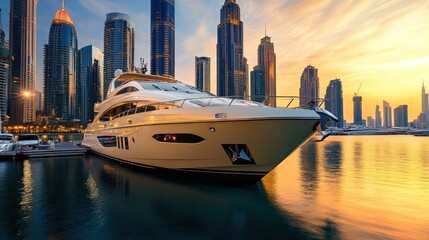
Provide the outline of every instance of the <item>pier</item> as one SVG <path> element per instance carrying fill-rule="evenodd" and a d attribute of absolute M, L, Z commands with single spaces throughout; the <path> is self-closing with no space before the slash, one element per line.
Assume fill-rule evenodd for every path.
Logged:
<path fill-rule="evenodd" d="M 49 148 L 49 145 L 39 145 L 39 149 L 25 150 L 16 150 L 5 152 L 0 152 L 0 160 L 11 160 L 18 159 L 20 160 L 32 158 L 44 158 L 51 157 L 70 156 L 85 155 L 86 149 L 77 146 L 73 144 L 56 144 L 54 148 Z"/>

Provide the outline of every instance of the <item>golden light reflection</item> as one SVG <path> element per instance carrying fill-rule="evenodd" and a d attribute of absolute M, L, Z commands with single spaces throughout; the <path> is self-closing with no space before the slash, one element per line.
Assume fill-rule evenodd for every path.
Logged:
<path fill-rule="evenodd" d="M 294 214 L 303 219 L 309 231 L 322 236 L 327 228 L 333 228 L 340 237 L 345 239 L 368 238 L 419 239 L 423 236 L 429 236 L 429 206 L 426 201 L 429 197 L 429 162 L 425 143 L 427 139 L 410 136 L 392 136 L 386 137 L 362 136 L 347 137 L 341 136 L 331 136 L 321 144 L 312 142 L 300 148 L 283 162 L 274 172 L 263 179 L 263 186 L 272 186 L 264 188 L 268 195 L 285 214 Z"/>
<path fill-rule="evenodd" d="M 21 194 L 20 205 L 23 212 L 30 212 L 32 208 L 33 194 L 34 182 L 32 174 L 31 166 L 29 160 L 24 160 L 23 165 L 23 174 L 22 181 L 23 187 L 21 190 Z"/>
<path fill-rule="evenodd" d="M 97 200 L 97 199 L 99 195 L 99 191 L 95 180 L 92 174 L 90 173 L 86 182 L 86 184 L 89 194 L 89 198 L 93 201 Z"/>

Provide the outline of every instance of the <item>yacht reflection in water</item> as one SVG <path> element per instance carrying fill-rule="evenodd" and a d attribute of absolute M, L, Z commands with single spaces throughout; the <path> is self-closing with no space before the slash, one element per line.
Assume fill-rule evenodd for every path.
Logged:
<path fill-rule="evenodd" d="M 295 239 L 308 238 L 314 238 L 307 232 L 302 230 L 300 221 L 298 217 L 279 212 L 266 196 L 265 192 L 257 186 L 251 186 L 244 188 L 232 188 L 201 184 L 201 185 L 177 179 L 173 181 L 155 175 L 141 174 L 141 169 L 133 169 L 121 166 L 116 163 L 107 161 L 91 154 L 88 162 L 90 171 L 87 182 L 88 194 L 95 207 L 92 214 L 98 216 L 103 215 L 102 219 L 115 222 L 107 223 L 108 227 L 103 225 L 99 226 L 108 237 L 135 236 L 148 236 L 156 238 L 184 238 L 213 239 L 226 237 L 231 238 L 245 239 L 282 238 L 286 237 Z"/>

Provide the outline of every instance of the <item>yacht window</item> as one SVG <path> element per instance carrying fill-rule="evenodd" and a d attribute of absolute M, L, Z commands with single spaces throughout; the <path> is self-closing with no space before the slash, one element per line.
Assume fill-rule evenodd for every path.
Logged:
<path fill-rule="evenodd" d="M 177 83 L 175 84 L 169 83 L 155 82 L 157 83 L 151 82 L 140 82 L 140 85 L 146 90 L 150 90 L 169 91 L 179 92 L 192 93 L 201 93 L 203 92 L 191 86 L 186 85 L 186 84 Z"/>
<path fill-rule="evenodd" d="M 121 117 L 129 114 L 129 110 L 136 108 L 136 103 L 126 103 L 113 108 L 107 111 L 100 117 L 100 121 L 108 121 L 112 120 L 116 117 Z"/>
<path fill-rule="evenodd" d="M 127 87 L 119 91 L 116 95 L 118 95 L 130 92 L 139 91 L 136 87 Z"/>

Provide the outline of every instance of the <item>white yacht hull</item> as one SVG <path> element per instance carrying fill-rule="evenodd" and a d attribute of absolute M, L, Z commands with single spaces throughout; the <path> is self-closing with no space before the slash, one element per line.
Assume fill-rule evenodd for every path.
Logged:
<path fill-rule="evenodd" d="M 273 118 L 220 120 L 172 123 L 168 123 L 128 126 L 87 131 L 82 142 L 83 146 L 96 153 L 110 158 L 131 164 L 156 169 L 168 169 L 190 174 L 198 174 L 206 177 L 223 175 L 218 181 L 224 181 L 223 177 L 232 178 L 239 182 L 256 182 L 273 169 L 292 152 L 314 134 L 319 121 L 317 117 L 303 119 Z M 196 143 L 188 143 L 166 142 L 159 141 L 154 138 L 157 134 L 163 136 L 173 136 L 183 134 L 190 134 L 202 137 L 203 141 Z M 115 137 L 116 143 L 107 147 L 102 145 L 99 140 L 99 136 L 106 137 Z M 233 160 L 242 157 L 241 161 L 235 162 Z"/>

